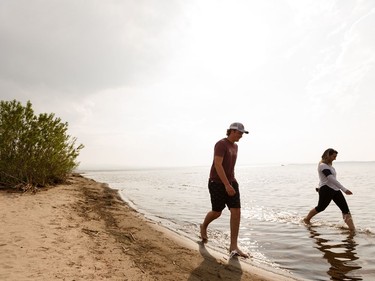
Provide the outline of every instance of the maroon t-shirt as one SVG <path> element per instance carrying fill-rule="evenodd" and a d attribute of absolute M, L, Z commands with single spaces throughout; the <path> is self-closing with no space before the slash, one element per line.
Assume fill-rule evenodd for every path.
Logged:
<path fill-rule="evenodd" d="M 237 144 L 231 142 L 226 138 L 224 138 L 216 143 L 214 149 L 214 156 L 218 156 L 223 157 L 223 162 L 222 164 L 226 175 L 230 183 L 231 182 L 236 181 L 234 171 L 237 155 L 238 148 Z M 215 168 L 214 163 L 213 163 L 211 167 L 210 174 L 210 180 L 215 182 L 222 183 L 221 179 L 219 177 Z"/>

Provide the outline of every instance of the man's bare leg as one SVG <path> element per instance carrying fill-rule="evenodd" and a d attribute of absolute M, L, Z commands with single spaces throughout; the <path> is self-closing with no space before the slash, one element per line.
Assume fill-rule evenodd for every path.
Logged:
<path fill-rule="evenodd" d="M 207 228 L 210 223 L 221 216 L 221 212 L 211 211 L 209 212 L 208 212 L 204 220 L 203 224 L 200 225 L 200 230 L 201 238 L 203 243 L 207 243 L 208 239 L 207 232 Z"/>
<path fill-rule="evenodd" d="M 237 255 L 248 259 L 249 255 L 241 251 L 238 247 L 238 240 L 240 221 L 241 213 L 241 209 L 239 208 L 231 208 L 230 211 L 231 213 L 230 220 L 231 240 L 229 252 L 230 252 L 232 257 Z"/>

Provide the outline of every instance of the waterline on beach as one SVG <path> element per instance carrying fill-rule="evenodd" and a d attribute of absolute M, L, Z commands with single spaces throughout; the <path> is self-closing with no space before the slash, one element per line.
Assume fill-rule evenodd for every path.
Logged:
<path fill-rule="evenodd" d="M 237 178 L 240 184 L 242 207 L 242 217 L 239 242 L 241 249 L 251 254 L 254 263 L 274 269 L 289 272 L 298 277 L 314 280 L 325 280 L 329 277 L 338 276 L 336 280 L 372 280 L 375 276 L 375 266 L 370 262 L 375 253 L 373 245 L 375 241 L 373 216 L 375 211 L 370 206 L 375 198 L 371 190 L 374 183 L 374 163 L 338 163 L 337 167 L 339 180 L 349 187 L 355 194 L 347 198 L 357 229 L 356 234 L 352 237 L 348 236 L 347 230 L 337 207 L 332 203 L 327 210 L 313 219 L 311 228 L 303 224 L 303 218 L 317 202 L 316 183 L 316 165 L 296 165 L 272 167 L 238 167 Z M 130 171 L 89 171 L 84 175 L 98 181 L 108 183 L 111 187 L 119 190 L 124 200 L 132 204 L 135 209 L 182 235 L 194 240 L 199 240 L 199 226 L 210 207 L 209 195 L 207 188 L 208 167 L 162 169 Z M 222 217 L 212 223 L 208 229 L 209 241 L 208 246 L 228 255 L 229 231 L 229 210 L 224 210 Z M 344 272 L 341 278 L 338 271 Z"/>

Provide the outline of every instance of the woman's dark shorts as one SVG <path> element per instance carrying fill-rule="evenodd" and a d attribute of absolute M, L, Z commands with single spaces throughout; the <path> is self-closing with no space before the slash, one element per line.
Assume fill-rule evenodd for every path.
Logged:
<path fill-rule="evenodd" d="M 237 182 L 232 182 L 231 184 L 234 189 L 235 189 L 236 193 L 234 196 L 229 196 L 227 192 L 226 191 L 224 184 L 211 181 L 209 181 L 208 183 L 208 187 L 210 194 L 212 207 L 212 211 L 221 212 L 225 207 L 226 204 L 229 209 L 232 208 L 241 208 L 239 186 Z"/>
<path fill-rule="evenodd" d="M 338 191 L 334 190 L 328 186 L 324 184 L 319 190 L 319 197 L 318 206 L 314 207 L 317 212 L 321 212 L 325 210 L 332 200 L 335 202 L 335 203 L 340 209 L 343 214 L 348 214 L 350 213 L 348 205 L 344 196 L 340 190 Z"/>

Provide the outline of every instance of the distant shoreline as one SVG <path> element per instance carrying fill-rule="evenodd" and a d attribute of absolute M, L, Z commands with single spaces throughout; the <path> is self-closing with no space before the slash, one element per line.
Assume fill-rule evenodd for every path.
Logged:
<path fill-rule="evenodd" d="M 148 170 L 159 170 L 176 169 L 199 168 L 205 168 L 209 169 L 210 165 L 194 165 L 190 166 L 154 166 L 148 167 L 144 166 L 134 167 L 117 167 L 109 168 L 111 167 L 83 168 L 75 169 L 75 173 L 84 174 L 91 171 L 125 171 Z M 304 163 L 292 163 L 294 162 L 289 163 L 285 162 L 286 163 L 268 163 L 252 164 L 248 164 L 238 165 L 238 168 L 253 167 L 281 166 L 298 165 L 312 165 L 316 164 L 320 161 L 318 159 L 316 162 Z M 375 163 L 375 159 L 370 161 L 335 161 L 335 165 L 345 164 L 349 164 L 358 163 L 358 164 L 365 163 L 363 164 L 370 163 Z"/>

